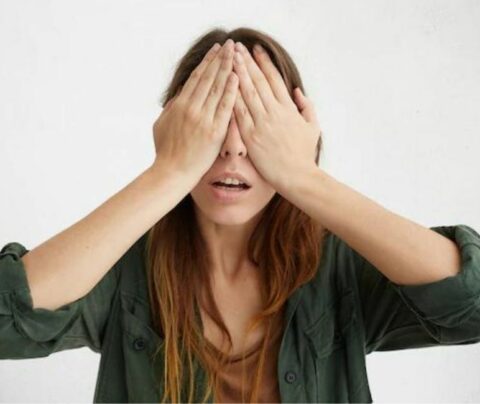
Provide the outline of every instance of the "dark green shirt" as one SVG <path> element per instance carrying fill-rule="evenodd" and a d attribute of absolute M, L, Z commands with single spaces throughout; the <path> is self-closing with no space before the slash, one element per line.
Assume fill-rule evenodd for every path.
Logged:
<path fill-rule="evenodd" d="M 448 345 L 472 344 L 480 341 L 480 235 L 473 229 L 465 225 L 430 227 L 435 231 L 454 241 L 461 251 L 462 265 L 460 274 L 427 284 L 403 286 L 394 284 L 360 255 L 334 234 L 329 234 L 325 239 L 324 252 L 315 278 L 295 291 L 287 301 L 286 322 L 278 359 L 278 381 L 282 402 L 372 402 L 366 370 L 365 356 L 371 352 Z M 32 309 L 32 301 L 21 257 L 29 250 L 17 242 L 9 242 L 0 250 L 0 359 L 15 359 L 45 357 L 58 351 L 86 346 L 102 355 L 93 402 L 159 402 L 163 389 L 162 382 L 155 386 L 154 373 L 161 374 L 161 361 L 152 362 L 150 358 L 156 344 L 163 344 L 163 338 L 152 327 L 145 272 L 145 233 L 86 296 L 54 311 L 40 308 Z M 196 367 L 196 378 L 202 387 L 206 379 L 202 367 Z M 195 401 L 201 401 L 201 388 Z"/>

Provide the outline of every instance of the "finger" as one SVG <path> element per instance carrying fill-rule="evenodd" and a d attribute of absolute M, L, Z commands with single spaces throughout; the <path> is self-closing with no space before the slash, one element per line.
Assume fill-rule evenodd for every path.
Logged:
<path fill-rule="evenodd" d="M 215 43 L 205 55 L 203 59 L 196 67 L 192 72 L 183 87 L 181 91 L 181 97 L 187 100 L 190 98 L 204 72 L 214 59 L 216 55 L 221 48 L 221 46 L 219 43 Z"/>
<path fill-rule="evenodd" d="M 314 110 L 313 103 L 308 98 L 303 95 L 303 93 L 299 87 L 295 87 L 294 94 L 295 103 L 298 107 L 299 111 L 308 123 L 309 122 L 319 124 Z"/>
<path fill-rule="evenodd" d="M 165 111 L 169 109 L 172 104 L 178 96 L 178 93 L 176 94 L 167 101 L 167 103 L 166 103 L 164 108 L 163 108 Z"/>
<path fill-rule="evenodd" d="M 253 83 L 262 102 L 263 106 L 266 111 L 271 111 L 273 107 L 273 103 L 277 101 L 275 96 L 271 88 L 269 83 L 264 74 L 246 47 L 241 43 L 237 42 L 238 45 L 236 45 L 243 57 L 245 67 L 247 72 Z"/>
<path fill-rule="evenodd" d="M 267 51 L 258 43 L 258 47 L 254 46 L 253 50 L 253 54 L 256 61 L 263 73 L 270 86 L 271 89 L 277 101 L 285 105 L 290 104 L 293 102 L 284 81 L 282 76 L 276 67 L 273 63 Z"/>
<path fill-rule="evenodd" d="M 221 65 L 217 73 L 215 80 L 205 101 L 202 108 L 205 117 L 209 119 L 209 122 L 212 122 L 217 109 L 218 104 L 224 94 L 227 80 L 232 70 L 233 49 L 234 43 L 230 38 L 225 44 L 225 49 L 222 55 Z"/>
<path fill-rule="evenodd" d="M 237 127 L 238 129 L 238 125 L 236 121 L 234 109 L 233 108 L 231 116 L 230 125 L 233 127 Z"/>
<path fill-rule="evenodd" d="M 229 123 L 236 98 L 237 94 L 239 93 L 238 88 L 238 78 L 234 72 L 230 72 L 221 101 L 218 104 L 217 108 L 215 112 L 214 121 L 215 127 L 220 128 L 219 130 L 226 131 Z"/>
<path fill-rule="evenodd" d="M 229 44 L 233 42 L 231 39 L 228 39 L 222 47 L 221 51 L 218 52 L 213 60 L 203 73 L 201 79 L 199 80 L 190 100 L 190 107 L 194 110 L 198 111 L 202 108 L 211 91 L 216 92 L 220 89 L 212 87 L 212 86 L 217 76 L 224 57 L 225 53 L 228 53 Z M 223 89 L 221 89 L 221 94 L 223 93 Z"/>
<path fill-rule="evenodd" d="M 237 59 L 234 58 L 234 69 L 240 79 L 240 89 L 244 103 L 248 109 L 250 115 L 254 122 L 259 122 L 266 114 L 266 110 L 254 84 L 248 72 L 241 52 L 236 51 Z"/>
<path fill-rule="evenodd" d="M 240 91 L 238 91 L 235 102 L 234 107 L 235 121 L 239 129 L 239 131 L 243 138 L 251 131 L 254 126 L 254 122 L 244 101 Z"/>
<path fill-rule="evenodd" d="M 171 104 L 173 100 L 173 98 L 169 99 L 171 100 L 168 100 L 163 109 L 163 110 L 167 111 L 165 110 L 169 110 L 168 109 Z"/>

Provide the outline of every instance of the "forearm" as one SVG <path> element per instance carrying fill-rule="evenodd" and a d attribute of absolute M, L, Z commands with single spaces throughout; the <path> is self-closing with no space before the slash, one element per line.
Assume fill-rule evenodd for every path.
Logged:
<path fill-rule="evenodd" d="M 30 251 L 22 257 L 35 309 L 40 307 L 54 310 L 87 294 L 102 278 L 106 273 L 130 247 L 143 234 L 175 206 L 189 192 L 190 180 L 168 171 L 159 171 L 151 166 L 131 182 L 86 216 Z"/>
<path fill-rule="evenodd" d="M 329 175 L 324 171 L 315 166 L 298 176 L 298 179 L 285 196 L 308 215 L 342 239 L 365 258 L 394 283 L 406 285 L 430 283 L 456 274 L 460 271 L 461 258 L 457 247 L 454 242 L 430 229 L 414 222 L 388 210 L 377 203 Z"/>

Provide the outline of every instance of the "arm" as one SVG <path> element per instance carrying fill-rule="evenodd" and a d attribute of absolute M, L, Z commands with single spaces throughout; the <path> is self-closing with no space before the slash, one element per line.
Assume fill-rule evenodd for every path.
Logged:
<path fill-rule="evenodd" d="M 85 217 L 58 234 L 49 239 L 27 253 L 22 257 L 34 306 L 54 310 L 87 294 L 135 241 L 169 211 L 188 193 L 191 180 L 168 171 L 161 171 L 151 166 L 130 183 Z"/>
<path fill-rule="evenodd" d="M 400 216 L 384 208 L 377 203 L 330 176 L 324 171 L 315 166 L 309 171 L 298 176 L 294 186 L 289 188 L 285 197 L 310 216 L 343 240 L 378 269 L 391 281 L 398 284 L 409 285 L 428 283 L 457 274 L 460 269 L 460 254 L 455 243 L 443 235 Z"/>
<path fill-rule="evenodd" d="M 143 246 L 147 230 L 179 201 L 191 186 L 191 180 L 187 180 L 186 176 L 151 167 L 120 191 L 83 219 L 31 251 L 18 242 L 7 243 L 0 251 L 0 359 L 18 359 L 44 357 L 58 351 L 86 346 L 98 353 L 102 350 L 105 327 L 109 318 L 118 286 L 122 268 L 143 259 Z"/>
<path fill-rule="evenodd" d="M 385 210 L 377 204 L 343 184 L 318 171 L 317 167 L 308 174 L 304 172 L 297 187 L 284 187 L 292 191 L 278 191 L 330 230 L 333 234 L 335 263 L 338 285 L 352 289 L 361 313 L 365 341 L 366 353 L 382 350 L 393 350 L 451 344 L 477 343 L 480 339 L 480 235 L 473 229 L 465 225 L 449 226 L 438 226 L 425 229 Z M 417 240 L 418 246 L 411 242 L 411 238 Z"/>

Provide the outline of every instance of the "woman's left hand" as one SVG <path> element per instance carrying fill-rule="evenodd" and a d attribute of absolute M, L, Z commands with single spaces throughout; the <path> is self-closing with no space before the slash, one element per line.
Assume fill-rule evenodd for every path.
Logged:
<path fill-rule="evenodd" d="M 235 102 L 232 123 L 237 125 L 251 161 L 261 176 L 274 187 L 278 190 L 291 184 L 296 173 L 302 172 L 305 168 L 309 169 L 316 164 L 316 147 L 321 132 L 312 102 L 301 93 L 300 88 L 295 88 L 293 101 L 280 73 L 272 62 L 266 51 L 260 52 L 253 50 L 255 60 L 243 45 L 237 42 L 236 47 L 242 57 L 242 61 L 238 62 L 234 60 L 234 69 L 240 80 L 239 84 L 240 88 Z"/>

